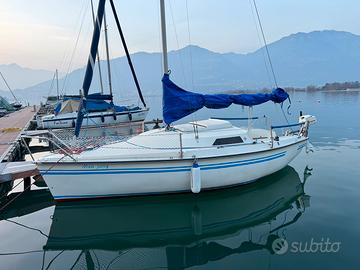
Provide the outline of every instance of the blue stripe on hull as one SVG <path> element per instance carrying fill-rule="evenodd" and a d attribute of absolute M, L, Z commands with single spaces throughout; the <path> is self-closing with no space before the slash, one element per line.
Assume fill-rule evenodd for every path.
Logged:
<path fill-rule="evenodd" d="M 185 172 L 191 170 L 191 166 L 178 166 L 176 167 L 171 167 L 149 168 L 132 168 L 97 170 L 52 170 L 48 171 L 44 170 L 40 171 L 41 174 L 46 175 L 84 175 L 107 174 L 142 174 L 157 173 L 180 172 Z M 286 151 L 280 153 L 271 155 L 264 157 L 230 162 L 226 162 L 210 164 L 205 164 L 200 166 L 202 170 L 214 170 L 242 166 L 254 164 L 261 163 L 277 159 L 286 155 Z"/>
<path fill-rule="evenodd" d="M 80 200 L 101 199 L 108 199 L 112 198 L 129 197 L 143 196 L 156 195 L 162 195 L 175 194 L 188 193 L 191 191 L 189 190 L 179 190 L 177 191 L 157 192 L 141 193 L 137 193 L 111 194 L 91 195 L 93 194 L 81 195 L 62 195 L 54 196 L 54 199 L 58 201 L 71 201 Z M 235 184 L 228 185 L 219 187 L 207 188 L 202 189 L 202 191 L 210 191 L 226 189 L 233 187 L 241 186 L 255 182 L 259 178 L 247 181 Z"/>

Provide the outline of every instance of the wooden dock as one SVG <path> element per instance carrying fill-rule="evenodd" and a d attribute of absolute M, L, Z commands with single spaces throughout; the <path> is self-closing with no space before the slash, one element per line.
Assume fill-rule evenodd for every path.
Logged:
<path fill-rule="evenodd" d="M 9 114 L 0 118 L 0 185 L 3 183 L 12 183 L 17 179 L 24 179 L 24 190 L 30 188 L 31 184 L 31 177 L 33 176 L 40 175 L 35 165 L 30 162 L 23 162 L 28 147 L 23 145 L 29 142 L 21 139 L 21 134 L 29 129 L 31 129 L 33 124 L 32 120 L 33 120 L 36 113 L 36 107 L 26 107 L 22 109 Z"/>
<path fill-rule="evenodd" d="M 5 182 L 13 181 L 19 179 L 24 179 L 31 176 L 35 176 L 40 174 L 35 164 L 31 162 L 27 161 L 22 161 L 18 162 L 6 162 L 0 163 L 0 183 Z"/>
<path fill-rule="evenodd" d="M 0 162 L 12 161 L 16 161 L 16 157 L 19 153 L 15 153 L 18 149 L 20 142 L 20 136 L 22 132 L 28 129 L 36 113 L 36 108 L 34 111 L 34 107 L 26 107 L 22 109 L 9 114 L 5 116 L 0 118 Z"/>

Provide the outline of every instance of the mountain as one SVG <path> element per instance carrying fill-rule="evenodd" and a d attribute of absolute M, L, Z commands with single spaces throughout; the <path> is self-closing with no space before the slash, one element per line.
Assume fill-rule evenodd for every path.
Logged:
<path fill-rule="evenodd" d="M 10 64 L 0 65 L 0 70 L 3 74 L 11 88 L 14 89 L 25 88 L 52 79 L 54 72 L 52 71 L 32 69 L 23 67 L 13 63 L 14 64 Z M 7 90 L 6 86 L 2 79 L 0 81 L 0 90 Z"/>
<path fill-rule="evenodd" d="M 279 86 L 284 87 L 290 86 L 299 87 L 310 85 L 320 85 L 327 82 L 360 80 L 358 69 L 360 65 L 360 36 L 347 32 L 326 30 L 307 33 L 298 33 L 290 35 L 268 45 L 268 47 Z M 192 89 L 199 92 L 217 92 L 238 89 L 258 89 L 272 86 L 271 73 L 265 65 L 266 54 L 264 47 L 248 54 L 228 53 L 218 53 L 193 45 L 178 50 L 169 52 L 169 63 L 172 72 L 171 77 L 173 81 L 187 89 Z M 161 94 L 161 53 L 153 53 L 139 52 L 132 55 L 132 59 L 145 96 Z M 111 60 L 114 94 L 117 98 L 122 99 L 136 96 L 136 91 L 125 56 Z M 85 69 L 83 68 L 71 72 L 67 77 L 60 80 L 60 88 L 68 93 L 77 93 L 81 87 Z M 38 101 L 43 96 L 47 96 L 49 92 L 51 81 L 47 81 L 15 92 L 31 102 Z M 96 68 L 91 91 L 99 91 L 99 80 Z M 101 65 L 105 78 L 106 64 L 103 60 Z"/>

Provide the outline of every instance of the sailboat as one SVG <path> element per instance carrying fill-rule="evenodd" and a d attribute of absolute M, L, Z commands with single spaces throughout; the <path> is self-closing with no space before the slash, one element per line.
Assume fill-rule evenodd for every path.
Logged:
<path fill-rule="evenodd" d="M 142 123 L 145 119 L 150 108 L 143 108 L 136 105 L 122 106 L 115 105 L 111 102 L 108 102 L 98 97 L 105 96 L 98 93 L 90 94 L 87 99 L 87 110 L 83 127 L 100 127 L 112 125 L 126 125 L 130 123 Z M 71 128 L 75 128 L 76 121 L 81 98 L 80 96 L 64 96 L 56 105 L 52 114 L 42 116 L 37 118 L 37 127 L 40 129 L 50 129 Z M 112 101 L 112 96 L 110 97 Z"/>
<path fill-rule="evenodd" d="M 112 258 L 121 254 L 113 268 L 127 268 L 125 263 L 130 263 L 133 268 L 143 269 L 165 265 L 170 269 L 184 269 L 192 266 L 204 264 L 209 261 L 220 261 L 231 255 L 240 254 L 262 250 L 274 254 L 272 243 L 279 238 L 280 233 L 303 217 L 304 213 L 310 205 L 310 196 L 305 193 L 305 178 L 303 183 L 298 174 L 292 167 L 288 166 L 282 170 L 264 179 L 260 182 L 249 185 L 245 188 L 241 187 L 213 192 L 198 194 L 185 194 L 135 198 L 125 198 L 97 201 L 59 203 L 55 207 L 48 238 L 43 250 L 48 251 L 71 251 L 85 258 L 85 253 L 91 251 L 91 256 L 87 256 L 87 262 L 91 260 L 112 263 Z M 141 254 L 142 260 L 132 257 L 126 259 L 125 253 L 133 254 Z M 229 241 L 236 244 L 232 249 L 223 244 Z M 159 265 L 152 265 L 154 255 Z M 82 264 L 81 260 L 77 260 L 77 266 Z M 252 238 L 247 232 L 250 231 L 254 234 Z M 75 264 L 76 262 L 65 261 L 70 264 Z M 258 231 L 262 237 L 256 237 Z"/>
<path fill-rule="evenodd" d="M 106 50 L 109 91 L 109 95 L 104 95 L 101 70 L 100 65 L 100 59 L 98 51 L 98 45 L 95 46 L 98 65 L 101 91 L 100 93 L 86 94 L 86 104 L 82 95 L 65 95 L 60 99 L 58 81 L 58 71 L 56 70 L 55 74 L 57 89 L 57 103 L 54 107 L 53 113 L 46 115 L 37 117 L 37 125 L 39 129 L 52 129 L 75 128 L 76 120 L 80 110 L 81 110 L 86 120 L 81 125 L 85 127 L 100 127 L 114 125 L 126 125 L 136 123 L 142 123 L 145 119 L 149 110 L 146 106 L 131 60 L 123 34 L 119 22 L 118 26 L 121 38 L 134 79 L 139 95 L 144 107 L 135 105 L 119 106 L 114 104 L 113 95 L 111 72 L 107 29 L 105 12 L 103 12 L 103 19 L 105 26 L 105 45 Z M 95 55 L 88 64 L 87 71 L 87 78 L 92 77 Z M 95 29 L 99 29 L 97 44 L 99 43 L 100 29 L 102 21 L 95 21 L 95 17 L 93 12 L 93 17 Z M 90 84 L 85 79 L 82 90 L 89 91 Z"/>
<path fill-rule="evenodd" d="M 272 126 L 268 129 L 243 128 L 232 125 L 229 121 L 220 119 L 209 119 L 189 122 L 185 124 L 173 125 L 174 122 L 204 107 L 214 109 L 225 108 L 233 104 L 252 107 L 267 102 L 282 103 L 290 96 L 280 87 L 270 93 L 229 95 L 225 94 L 202 95 L 184 90 L 171 81 L 168 67 L 164 0 L 160 0 L 164 75 L 162 79 L 163 87 L 163 116 L 166 127 L 145 132 L 126 140 L 109 144 L 72 154 L 63 152 L 46 156 L 37 161 L 39 169 L 55 200 L 61 201 L 66 200 L 86 199 L 185 192 L 199 193 L 204 190 L 224 188 L 249 183 L 280 170 L 289 164 L 302 150 L 307 145 L 309 126 L 317 120 L 313 115 L 301 115 L 297 124 L 278 126 Z M 300 130 L 288 130 L 283 134 L 277 134 L 275 130 L 279 128 L 288 128 L 296 125 Z M 105 0 L 99 1 L 98 18 L 102 18 Z M 77 121 L 76 135 L 78 135 L 83 116 L 80 112 Z M 95 28 L 93 42 L 96 46 L 97 28 Z M 89 84 L 92 78 L 85 78 L 84 85 Z"/>

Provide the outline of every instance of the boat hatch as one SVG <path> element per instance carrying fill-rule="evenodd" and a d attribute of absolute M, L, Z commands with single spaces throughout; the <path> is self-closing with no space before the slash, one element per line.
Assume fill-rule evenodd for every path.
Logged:
<path fill-rule="evenodd" d="M 215 145 L 219 145 L 234 144 L 243 143 L 243 141 L 241 137 L 240 136 L 236 136 L 234 137 L 220 138 L 216 139 L 214 143 L 212 144 Z"/>

